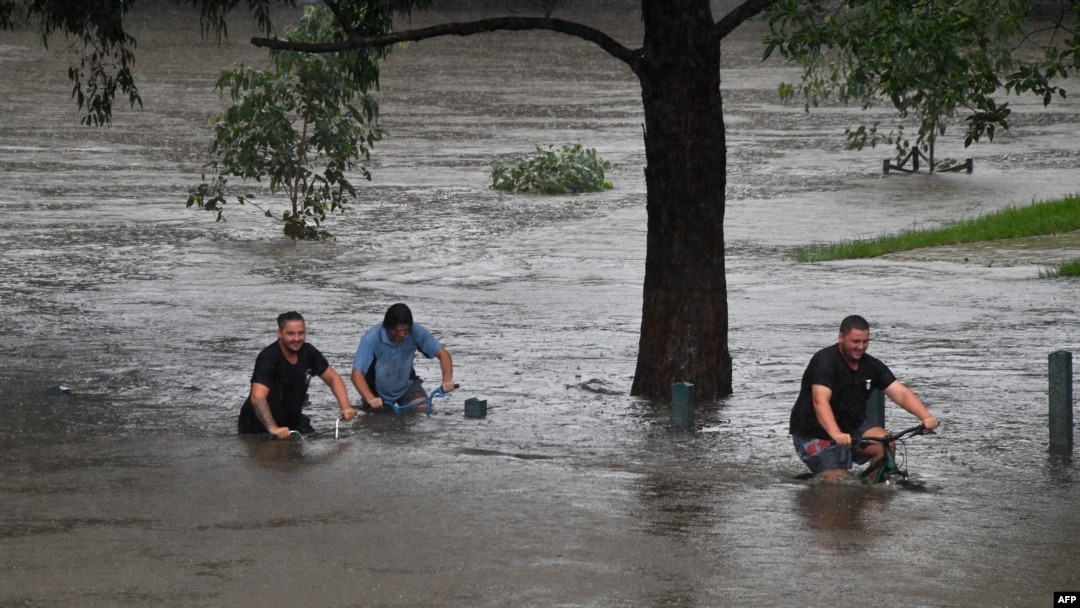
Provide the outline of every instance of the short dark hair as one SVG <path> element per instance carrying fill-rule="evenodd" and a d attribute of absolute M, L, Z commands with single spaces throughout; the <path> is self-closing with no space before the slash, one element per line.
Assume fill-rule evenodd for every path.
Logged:
<path fill-rule="evenodd" d="M 411 328 L 413 324 L 413 317 L 411 311 L 407 305 L 403 303 L 396 303 L 389 307 L 385 314 L 383 322 L 383 327 L 388 330 L 394 329 L 397 325 L 406 324 Z"/>
<path fill-rule="evenodd" d="M 284 329 L 285 325 L 291 321 L 299 321 L 304 322 L 304 317 L 298 311 L 288 311 L 290 312 L 281 313 L 277 318 L 278 329 Z"/>
<path fill-rule="evenodd" d="M 842 320 L 840 327 L 840 335 L 847 335 L 851 330 L 869 331 L 869 324 L 863 316 L 855 315 L 849 315 Z"/>

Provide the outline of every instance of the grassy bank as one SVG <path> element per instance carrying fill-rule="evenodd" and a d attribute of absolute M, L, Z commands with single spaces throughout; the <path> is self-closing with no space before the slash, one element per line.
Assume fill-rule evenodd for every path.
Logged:
<path fill-rule="evenodd" d="M 1080 277 L 1080 259 L 1075 259 L 1062 264 L 1057 268 L 1046 271 L 1042 276 L 1051 277 Z"/>
<path fill-rule="evenodd" d="M 1080 259 L 1076 259 L 1061 265 L 1056 274 L 1060 276 L 1080 277 Z"/>
<path fill-rule="evenodd" d="M 1080 230 L 1080 195 L 1074 195 L 1063 199 L 1037 203 L 1024 207 L 1012 207 L 972 219 L 953 222 L 936 229 L 924 230 L 909 230 L 893 235 L 886 235 L 870 239 L 829 244 L 818 244 L 796 249 L 795 258 L 801 262 L 814 262 L 845 259 L 865 258 L 920 248 L 1057 234 Z"/>

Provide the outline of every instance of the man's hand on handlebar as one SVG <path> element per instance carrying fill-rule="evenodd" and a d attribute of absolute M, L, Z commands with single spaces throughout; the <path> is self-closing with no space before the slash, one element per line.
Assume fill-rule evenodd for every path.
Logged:
<path fill-rule="evenodd" d="M 839 433 L 832 436 L 832 439 L 835 444 L 839 446 L 852 446 L 852 438 L 850 434 L 846 433 Z"/>
<path fill-rule="evenodd" d="M 286 440 L 290 438 L 292 430 L 288 427 L 279 426 L 275 426 L 267 430 L 273 437 L 280 440 Z"/>

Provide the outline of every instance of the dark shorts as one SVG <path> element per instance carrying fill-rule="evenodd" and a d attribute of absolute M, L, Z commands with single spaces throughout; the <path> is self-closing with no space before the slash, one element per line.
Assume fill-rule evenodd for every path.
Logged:
<path fill-rule="evenodd" d="M 404 394 L 394 403 L 399 406 L 421 401 L 426 400 L 428 396 L 424 389 L 421 378 L 414 378 Z M 366 401 L 362 400 L 360 407 L 361 410 L 369 411 L 373 411 L 371 407 Z M 379 411 L 392 411 L 388 404 L 384 404 L 384 408 Z"/>
<path fill-rule="evenodd" d="M 793 437 L 794 446 L 800 458 L 814 474 L 827 470 L 838 469 L 850 470 L 853 463 L 864 464 L 869 460 L 869 456 L 856 454 L 850 446 L 838 446 L 828 439 Z M 873 421 L 867 420 L 852 434 L 852 438 L 861 436 L 868 430 L 876 425 Z"/>

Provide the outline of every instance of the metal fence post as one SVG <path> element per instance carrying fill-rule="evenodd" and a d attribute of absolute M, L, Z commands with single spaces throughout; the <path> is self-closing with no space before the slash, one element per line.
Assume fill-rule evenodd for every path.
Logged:
<path fill-rule="evenodd" d="M 1049 427 L 1050 451 L 1056 453 L 1070 453 L 1073 447 L 1072 366 L 1072 353 L 1067 351 L 1057 351 L 1049 354 Z"/>
<path fill-rule="evenodd" d="M 695 388 L 693 384 L 684 382 L 680 382 L 672 385 L 671 414 L 671 425 L 676 428 L 692 428 L 694 424 Z"/>

